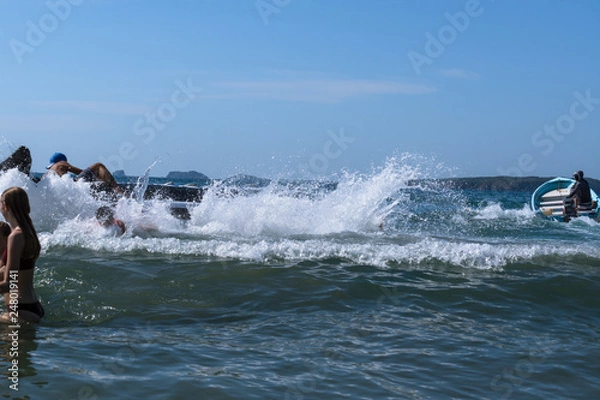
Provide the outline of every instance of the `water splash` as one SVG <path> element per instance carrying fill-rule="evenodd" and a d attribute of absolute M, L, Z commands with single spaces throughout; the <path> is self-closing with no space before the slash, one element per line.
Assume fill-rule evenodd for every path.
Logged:
<path fill-rule="evenodd" d="M 219 190 L 209 190 L 200 205 L 192 210 L 190 229 L 202 234 L 232 234 L 251 237 L 260 236 L 324 235 L 345 232 L 363 233 L 377 231 L 393 208 L 400 206 L 406 196 L 399 191 L 406 188 L 409 182 L 418 175 L 414 168 L 406 166 L 393 159 L 388 162 L 385 167 L 369 175 L 343 173 L 333 189 L 319 191 L 315 196 L 314 183 L 300 185 L 287 183 L 273 182 L 265 188 L 253 194 L 240 196 L 223 197 Z"/>
<path fill-rule="evenodd" d="M 136 186 L 133 190 L 132 197 L 135 200 L 139 203 L 142 203 L 144 199 L 144 195 L 148 187 L 150 178 L 149 174 L 150 174 L 151 169 L 159 162 L 158 158 L 157 160 L 153 162 L 137 180 Z"/>
<path fill-rule="evenodd" d="M 573 224 L 552 224 L 533 218 L 530 211 L 512 197 L 509 203 L 489 198 L 490 193 L 468 194 L 446 188 L 427 174 L 440 168 L 426 159 L 404 155 L 391 158 L 381 167 L 367 174 L 340 172 L 335 181 L 291 181 L 273 180 L 260 185 L 240 186 L 239 180 L 217 183 L 209 189 L 201 203 L 190 206 L 191 220 L 179 220 L 169 213 L 169 202 L 159 199 L 141 202 L 125 197 L 114 204 L 116 217 L 125 221 L 128 230 L 122 237 L 116 237 L 98 226 L 94 218 L 95 210 L 105 203 L 92 195 L 89 184 L 51 174 L 36 184 L 15 170 L 0 174 L 0 186 L 24 186 L 30 195 L 33 218 L 45 251 L 58 245 L 95 251 L 124 253 L 140 252 L 240 259 L 261 262 L 281 261 L 294 262 L 309 259 L 335 259 L 387 268 L 400 268 L 417 265 L 450 265 L 479 269 L 494 269 L 540 257 L 586 254 L 600 257 L 596 251 L 580 244 L 582 232 L 600 239 L 600 228 L 577 222 Z M 150 182 L 147 173 L 140 183 Z"/>

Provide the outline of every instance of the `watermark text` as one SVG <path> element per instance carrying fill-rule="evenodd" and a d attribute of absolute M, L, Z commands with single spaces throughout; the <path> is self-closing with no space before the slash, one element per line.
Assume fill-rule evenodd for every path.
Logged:
<path fill-rule="evenodd" d="M 287 7 L 293 0 L 257 0 L 255 3 L 255 7 L 262 20 L 265 25 L 269 24 L 271 16 L 275 14 L 279 14 L 283 8 Z"/>
<path fill-rule="evenodd" d="M 71 14 L 73 6 L 78 6 L 82 4 L 84 0 L 49 0 L 45 2 L 48 11 L 39 17 L 37 21 L 27 20 L 25 24 L 26 26 L 24 40 L 20 40 L 13 38 L 9 41 L 9 45 L 18 63 L 22 64 L 26 55 L 31 54 L 45 42 L 48 36 L 57 30 L 62 22 L 64 22 Z"/>
<path fill-rule="evenodd" d="M 536 131 L 531 138 L 531 144 L 544 156 L 548 156 L 554 152 L 557 144 L 563 141 L 566 137 L 574 132 L 578 122 L 583 120 L 589 116 L 600 102 L 600 98 L 593 98 L 589 88 L 583 94 L 578 91 L 573 93 L 575 100 L 570 104 L 569 111 L 559 116 L 552 124 L 545 124 L 543 128 Z M 526 174 L 530 174 L 536 169 L 538 165 L 535 154 L 529 153 L 522 153 L 511 166 L 504 168 L 498 168 L 498 172 L 502 175 L 509 176 L 523 176 Z"/>
<path fill-rule="evenodd" d="M 9 387 L 11 390 L 18 391 L 19 387 L 19 330 L 20 328 L 18 316 L 18 299 L 19 295 L 18 288 L 18 271 L 9 271 L 9 295 L 8 314 L 10 325 L 8 326 L 9 330 L 8 336 L 10 345 L 9 352 L 10 365 L 8 368 L 8 378 L 11 383 Z"/>

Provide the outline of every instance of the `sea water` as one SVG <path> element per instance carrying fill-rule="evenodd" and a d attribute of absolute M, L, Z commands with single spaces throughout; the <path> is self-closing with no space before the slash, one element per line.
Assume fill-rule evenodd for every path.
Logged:
<path fill-rule="evenodd" d="M 428 175 L 396 159 L 369 174 L 340 174 L 333 183 L 313 180 L 272 184 L 256 188 L 210 187 L 202 202 L 190 209 L 190 220 L 173 218 L 165 201 L 141 202 L 124 198 L 115 205 L 117 215 L 130 228 L 119 238 L 94 222 L 94 211 L 104 202 L 91 195 L 87 184 L 53 176 L 36 184 L 15 170 L 0 174 L 0 189 L 15 185 L 24 187 L 30 196 L 33 218 L 43 249 L 37 264 L 35 287 L 47 313 L 40 325 L 3 328 L 2 367 L 6 378 L 0 389 L 3 398 L 24 399 L 418 399 L 443 398 L 502 399 L 597 398 L 600 393 L 600 223 L 582 218 L 567 224 L 538 219 L 527 205 L 530 193 L 450 190 L 434 181 L 414 185 L 414 180 Z"/>

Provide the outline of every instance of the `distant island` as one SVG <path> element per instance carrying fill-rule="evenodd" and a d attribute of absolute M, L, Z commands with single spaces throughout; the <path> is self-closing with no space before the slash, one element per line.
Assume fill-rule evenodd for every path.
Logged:
<path fill-rule="evenodd" d="M 179 180 L 202 181 L 210 181 L 211 179 L 206 175 L 196 171 L 189 171 L 185 172 L 179 171 L 172 171 L 167 174 L 166 179 L 175 180 Z"/>
<path fill-rule="evenodd" d="M 231 186 L 261 187 L 265 187 L 272 183 L 270 179 L 256 177 L 251 175 L 242 174 L 238 174 L 227 178 L 221 181 L 224 183 Z"/>
<path fill-rule="evenodd" d="M 408 182 L 408 186 L 415 186 L 424 182 L 436 186 L 441 185 L 451 189 L 466 190 L 501 191 L 532 192 L 538 187 L 545 182 L 556 177 L 539 177 L 531 176 L 525 177 L 503 176 L 490 176 L 485 177 L 442 178 L 438 179 L 424 179 L 412 180 Z M 208 183 L 213 180 L 206 175 L 196 171 L 170 171 L 164 179 L 172 181 L 183 181 L 199 183 Z M 238 174 L 222 180 L 222 182 L 232 185 L 260 187 L 267 186 L 272 180 L 243 174 Z M 600 193 L 600 180 L 592 178 L 586 177 L 585 178 L 596 193 Z M 113 174 L 117 179 L 127 178 L 123 170 L 116 170 Z"/>
<path fill-rule="evenodd" d="M 453 178 L 423 180 L 430 182 L 438 182 L 449 188 L 461 190 L 474 190 L 497 191 L 511 191 L 532 192 L 543 183 L 556 177 L 520 177 L 498 176 L 492 177 Z M 596 193 L 600 193 L 600 181 L 596 179 L 585 177 L 591 187 Z M 413 180 L 409 185 L 417 183 Z"/>

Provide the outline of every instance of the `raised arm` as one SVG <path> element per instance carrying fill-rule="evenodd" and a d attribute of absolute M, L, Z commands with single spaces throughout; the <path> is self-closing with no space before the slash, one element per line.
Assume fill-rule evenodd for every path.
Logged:
<path fill-rule="evenodd" d="M 62 176 L 68 172 L 72 173 L 76 175 L 80 174 L 82 171 L 81 169 L 76 167 L 72 165 L 66 161 L 59 161 L 52 165 L 51 169 L 49 170 L 53 171 L 60 176 Z"/>

